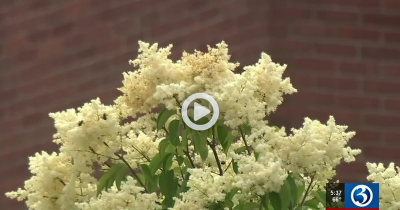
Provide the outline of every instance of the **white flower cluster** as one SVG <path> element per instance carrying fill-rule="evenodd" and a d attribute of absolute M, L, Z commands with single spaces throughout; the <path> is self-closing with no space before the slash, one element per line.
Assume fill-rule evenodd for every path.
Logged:
<path fill-rule="evenodd" d="M 217 48 L 208 47 L 208 54 L 197 51 L 193 54 L 184 53 L 180 61 L 174 62 L 168 58 L 172 46 L 159 49 L 157 43 L 151 46 L 147 43 L 139 42 L 141 53 L 136 60 L 129 62 L 140 68 L 136 71 L 124 74 L 123 87 L 119 89 L 125 94 L 116 100 L 116 104 L 125 104 L 130 108 L 132 116 L 142 112 L 147 112 L 162 103 L 169 109 L 179 109 L 179 105 L 189 96 L 195 93 L 202 92 L 210 94 L 217 101 L 226 124 L 232 127 L 236 127 L 247 122 L 256 127 L 263 118 L 272 111 L 276 110 L 277 106 L 283 102 L 283 94 L 290 94 L 297 91 L 291 84 L 289 78 L 281 79 L 287 65 L 282 66 L 272 62 L 271 58 L 264 52 L 257 64 L 245 67 L 243 74 L 235 74 L 234 69 L 239 65 L 229 62 L 230 57 L 227 46 L 224 42 L 217 44 Z"/>
<path fill-rule="evenodd" d="M 367 179 L 376 183 L 379 183 L 379 192 L 380 200 L 379 204 L 380 209 L 393 210 L 400 210 L 400 167 L 395 167 L 395 163 L 390 163 L 386 169 L 382 163 L 377 164 L 375 163 L 367 163 L 367 167 L 369 172 Z"/>
<path fill-rule="evenodd" d="M 86 202 L 82 202 L 76 205 L 78 208 L 82 210 L 106 209 L 125 210 L 130 210 L 134 209 L 141 210 L 157 209 L 161 209 L 159 204 L 156 203 L 160 200 L 155 193 L 147 194 L 149 193 L 142 193 L 143 189 L 144 188 L 136 186 L 136 181 L 132 177 L 128 177 L 126 182 L 121 186 L 120 192 L 114 185 L 108 192 L 104 192 L 97 198 L 92 197 Z"/>
<path fill-rule="evenodd" d="M 51 210 L 57 209 L 66 210 L 75 209 L 74 202 L 76 202 L 78 198 L 74 188 L 76 186 L 71 184 L 72 188 L 66 186 L 69 182 L 72 172 L 70 169 L 72 164 L 70 158 L 62 154 L 58 155 L 55 153 L 49 154 L 43 151 L 40 155 L 38 152 L 35 156 L 29 158 L 29 169 L 33 175 L 33 177 L 25 182 L 25 189 L 19 189 L 15 192 L 10 192 L 5 195 L 11 198 L 16 198 L 19 200 L 26 200 L 26 204 L 32 209 Z"/>
<path fill-rule="evenodd" d="M 226 193 L 232 189 L 232 184 L 234 181 L 234 175 L 230 173 L 223 176 L 217 174 L 211 173 L 211 168 L 205 168 L 203 169 L 193 169 L 189 170 L 191 175 L 188 185 L 191 188 L 186 192 L 182 193 L 182 199 L 176 199 L 176 203 L 172 210 L 179 210 L 196 209 L 203 210 L 210 203 L 224 200 Z"/>
<path fill-rule="evenodd" d="M 281 158 L 286 164 L 288 170 L 301 174 L 315 175 L 315 179 L 321 182 L 325 182 L 331 179 L 335 174 L 335 167 L 338 166 L 343 158 L 345 162 L 351 162 L 355 160 L 354 156 L 360 154 L 362 150 L 356 149 L 351 149 L 350 147 L 346 147 L 349 141 L 355 134 L 355 132 L 346 132 L 347 126 L 336 125 L 334 119 L 331 115 L 326 125 L 316 120 L 312 120 L 306 117 L 302 128 L 298 129 L 292 129 L 293 134 L 287 137 L 282 140 L 274 139 L 271 140 L 271 144 L 275 146 L 275 150 Z M 320 184 L 325 185 L 325 183 Z"/>
<path fill-rule="evenodd" d="M 85 104 L 80 108 L 49 114 L 54 120 L 57 132 L 54 136 L 54 142 L 60 145 L 60 152 L 50 155 L 46 153 L 38 154 L 30 159 L 30 169 L 33 175 L 25 184 L 24 189 L 6 193 L 8 197 L 26 201 L 30 210 L 113 209 L 160 209 L 164 197 L 158 193 L 144 193 L 138 181 L 129 176 L 119 190 L 114 186 L 97 196 L 96 168 L 109 169 L 110 164 L 123 163 L 132 168 L 131 173 L 142 164 L 148 164 L 159 153 L 159 143 L 168 135 L 166 131 L 156 129 L 157 114 L 151 114 L 152 110 L 162 104 L 171 110 L 180 111 L 180 106 L 187 97 L 195 93 L 202 92 L 211 95 L 218 103 L 220 110 L 220 118 L 236 138 L 227 152 L 219 145 L 210 146 L 208 158 L 204 161 L 193 152 L 194 146 L 190 144 L 188 153 L 195 168 L 187 169 L 191 178 L 187 181 L 188 190 L 174 198 L 175 204 L 172 210 L 205 209 L 210 205 L 224 200 L 227 193 L 234 189 L 238 190 L 231 202 L 236 205 L 243 201 L 259 200 L 261 196 L 269 192 L 278 192 L 290 172 L 299 174 L 302 181 L 307 180 L 310 184 L 311 176 L 321 186 L 334 175 L 336 166 L 343 160 L 351 162 L 360 151 L 347 147 L 347 143 L 356 133 L 346 131 L 347 127 L 337 125 L 331 116 L 326 125 L 306 118 L 302 128 L 292 130 L 292 134 L 287 135 L 284 129 L 276 130 L 263 119 L 276 109 L 283 101 L 283 95 L 297 92 L 288 79 L 282 77 L 287 65 L 275 64 L 265 52 L 256 64 L 245 67 L 243 73 L 234 73 L 239 64 L 230 62 L 227 45 L 223 42 L 215 48 L 208 47 L 208 52 L 183 53 L 182 58 L 175 62 L 168 58 L 172 45 L 159 49 L 157 44 L 151 45 L 140 41 L 139 56 L 130 63 L 137 67 L 137 71 L 124 73 L 123 85 L 120 89 L 123 94 L 115 100 L 115 104 L 108 106 L 103 104 L 97 99 Z M 390 172 L 391 178 L 386 175 L 371 175 L 371 179 L 386 178 L 378 182 L 385 182 L 390 189 L 399 182 L 399 177 Z M 248 135 L 237 131 L 240 125 L 249 124 L 253 131 Z M 182 171 L 178 160 L 174 158 L 171 169 Z M 183 174 L 175 173 L 181 185 Z M 386 201 L 393 205 L 398 205 L 385 196 Z M 137 118 L 132 122 L 125 122 L 130 118 Z M 245 152 L 235 151 L 245 147 Z M 181 166 L 188 166 L 185 161 Z M 235 163 L 237 168 L 233 169 Z"/>

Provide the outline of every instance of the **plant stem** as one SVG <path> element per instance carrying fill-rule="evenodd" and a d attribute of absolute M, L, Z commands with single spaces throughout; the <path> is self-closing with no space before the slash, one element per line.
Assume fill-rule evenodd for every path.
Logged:
<path fill-rule="evenodd" d="M 311 177 L 310 183 L 305 193 L 301 203 L 300 204 L 301 207 L 303 205 L 308 194 L 311 189 L 311 187 L 313 183 L 314 179 L 314 175 L 312 176 Z"/>
<path fill-rule="evenodd" d="M 146 193 L 148 192 L 145 186 L 140 179 L 136 173 L 130 165 L 124 158 L 124 157 L 118 154 L 119 153 L 114 153 L 119 159 L 125 163 L 130 170 L 134 177 L 144 189 Z"/>
<path fill-rule="evenodd" d="M 208 146 L 209 145 L 213 152 L 215 159 L 216 160 L 220 175 L 221 176 L 222 176 L 224 172 L 223 171 L 218 155 L 216 149 L 216 147 L 215 132 L 213 128 L 212 129 L 213 142 L 211 143 L 207 141 Z"/>
<path fill-rule="evenodd" d="M 246 149 L 249 155 L 251 155 L 251 152 L 246 140 L 246 139 L 241 127 L 239 125 L 239 130 L 243 139 Z"/>
<path fill-rule="evenodd" d="M 184 154 L 186 155 L 190 162 L 192 166 L 192 168 L 195 168 L 195 165 L 192 159 L 191 158 L 191 157 L 188 151 L 183 150 Z"/>
<path fill-rule="evenodd" d="M 224 173 L 228 170 L 233 161 L 232 159 L 224 171 Z"/>

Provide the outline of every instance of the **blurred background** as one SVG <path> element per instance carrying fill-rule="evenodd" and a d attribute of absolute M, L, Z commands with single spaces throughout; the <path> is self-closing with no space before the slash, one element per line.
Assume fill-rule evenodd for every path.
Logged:
<path fill-rule="evenodd" d="M 270 116 L 270 121 L 279 126 L 300 127 L 305 116 L 326 122 L 329 115 L 334 115 L 338 124 L 348 124 L 350 129 L 358 133 L 349 145 L 364 150 L 355 163 L 340 165 L 337 178 L 344 182 L 364 182 L 367 173 L 365 162 L 371 161 L 400 163 L 400 66 L 400 0 L 209 0 L 129 0 L 107 1 L 83 0 L 1 0 L 0 7 L 0 179 L 0 205 L 2 209 L 20 210 L 25 208 L 23 203 L 7 200 L 2 193 L 23 187 L 23 181 L 30 177 L 28 170 L 28 157 L 41 150 L 54 151 L 58 149 L 52 142 L 52 136 L 55 132 L 52 120 L 48 117 L 48 113 L 80 106 L 91 99 L 98 97 L 107 105 L 120 94 L 116 89 L 122 85 L 122 72 L 133 70 L 127 60 L 137 58 L 138 40 L 154 43 L 158 42 L 162 46 L 174 43 L 172 59 L 179 58 L 183 50 L 191 52 L 195 49 L 205 50 L 207 44 L 212 45 L 223 40 L 229 45 L 233 61 L 241 62 L 241 67 L 257 62 L 261 52 L 265 51 L 272 56 L 273 61 L 288 65 L 285 75 L 291 78 L 294 86 L 300 91 L 294 95 L 287 96 L 277 112 Z"/>

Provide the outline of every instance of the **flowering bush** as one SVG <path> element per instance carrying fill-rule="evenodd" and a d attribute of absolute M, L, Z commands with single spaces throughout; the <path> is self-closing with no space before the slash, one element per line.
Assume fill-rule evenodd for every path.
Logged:
<path fill-rule="evenodd" d="M 29 169 L 33 175 L 25 184 L 24 188 L 5 194 L 11 198 L 24 201 L 31 210 L 112 209 L 124 210 L 139 209 L 169 209 L 173 210 L 232 209 L 236 210 L 263 209 L 268 210 L 323 209 L 326 205 L 324 186 L 335 174 L 335 169 L 342 161 L 351 162 L 361 151 L 346 146 L 356 132 L 346 132 L 347 126 L 336 125 L 334 118 L 330 117 L 326 124 L 306 118 L 302 128 L 292 130 L 291 134 L 286 134 L 285 129 L 269 125 L 265 117 L 276 110 L 283 100 L 283 95 L 297 92 L 288 78 L 281 78 L 287 66 L 274 63 L 265 52 L 256 64 L 244 67 L 243 73 L 234 73 L 239 64 L 230 62 L 227 45 L 223 42 L 214 48 L 208 47 L 208 52 L 183 53 L 182 59 L 175 62 L 168 58 L 172 45 L 159 49 L 157 44 L 151 45 L 140 41 L 139 57 L 129 63 L 137 67 L 136 71 L 124 73 L 123 87 L 119 89 L 123 94 L 110 106 L 102 104 L 97 98 L 79 108 L 49 114 L 54 119 L 57 132 L 54 136 L 54 142 L 60 146 L 60 152 L 49 154 L 43 151 L 29 158 L 30 164 Z M 219 121 L 206 131 L 197 131 L 188 127 L 181 118 L 181 105 L 186 98 L 195 93 L 207 93 L 217 101 L 220 109 Z M 371 174 L 368 179 L 381 183 L 381 209 L 400 209 L 400 176 L 392 164 L 386 169 L 381 165 L 367 163 Z M 162 104 L 165 108 L 158 114 L 154 114 L 156 108 Z M 204 101 L 197 102 L 205 106 Z"/>

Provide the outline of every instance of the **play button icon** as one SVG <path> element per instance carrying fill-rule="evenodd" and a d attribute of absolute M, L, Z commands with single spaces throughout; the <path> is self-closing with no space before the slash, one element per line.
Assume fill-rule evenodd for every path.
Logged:
<path fill-rule="evenodd" d="M 196 121 L 209 114 L 211 111 L 208 109 L 195 102 L 194 105 L 194 120 Z"/>
<path fill-rule="evenodd" d="M 184 102 L 182 106 L 182 117 L 185 123 L 191 128 L 199 131 L 206 130 L 213 126 L 217 121 L 219 116 L 219 108 L 217 103 L 214 98 L 213 98 L 209 95 L 205 93 L 197 93 L 188 97 Z M 198 124 L 193 123 L 190 119 L 188 115 L 188 108 L 191 102 L 197 99 L 203 99 L 207 101 L 212 105 L 213 111 L 213 115 L 211 119 L 208 123 L 200 125 Z M 205 107 L 196 102 L 194 102 L 194 121 L 197 121 L 211 113 L 211 111 Z"/>

